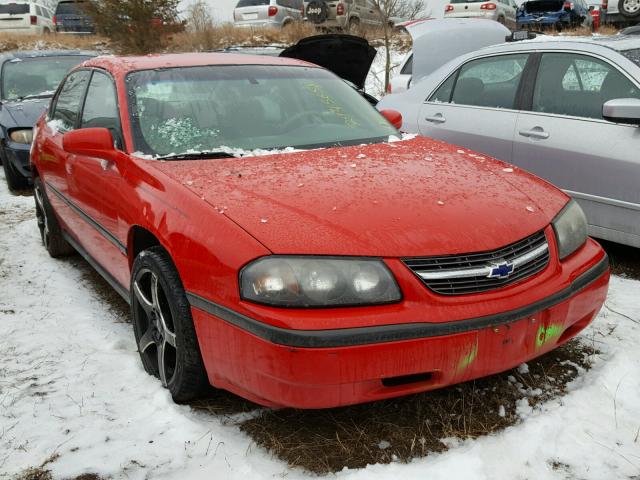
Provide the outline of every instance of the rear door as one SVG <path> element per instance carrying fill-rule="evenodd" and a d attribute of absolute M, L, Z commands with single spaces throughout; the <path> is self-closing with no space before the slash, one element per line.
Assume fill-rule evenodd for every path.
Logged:
<path fill-rule="evenodd" d="M 268 20 L 268 7 L 270 4 L 270 0 L 239 0 L 239 1 L 234 11 L 234 20 L 239 21 L 252 21 L 261 20 L 265 21 Z"/>
<path fill-rule="evenodd" d="M 31 24 L 30 21 L 30 5 L 27 3 L 6 3 L 4 4 L 0 4 L 0 30 L 23 29 L 29 28 Z"/>
<path fill-rule="evenodd" d="M 590 233 L 595 236 L 640 246 L 640 154 L 640 127 L 607 122 L 602 117 L 602 106 L 606 101 L 617 98 L 640 98 L 640 86 L 615 66 L 602 58 L 569 52 L 549 53 L 542 54 L 534 88 L 528 93 L 528 108 L 518 116 L 514 145 L 513 163 L 550 181 L 577 199 L 585 211 L 590 225 Z"/>
<path fill-rule="evenodd" d="M 517 53 L 492 56 L 471 60 L 449 76 L 422 106 L 418 121 L 421 134 L 485 153 L 507 162 L 512 158 L 513 135 L 518 115 L 517 106 L 519 86 L 529 57 L 529 53 Z"/>

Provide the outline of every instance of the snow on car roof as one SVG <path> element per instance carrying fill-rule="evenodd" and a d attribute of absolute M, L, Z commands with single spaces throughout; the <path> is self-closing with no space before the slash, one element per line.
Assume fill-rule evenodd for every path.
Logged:
<path fill-rule="evenodd" d="M 94 58 L 84 65 L 89 66 L 101 67 L 122 72 L 163 68 L 220 65 L 263 65 L 286 66 L 308 66 L 317 67 L 309 63 L 298 60 L 260 55 L 247 55 L 231 53 L 186 53 L 181 54 L 156 54 L 152 55 L 123 57 L 119 56 L 103 56 Z"/>

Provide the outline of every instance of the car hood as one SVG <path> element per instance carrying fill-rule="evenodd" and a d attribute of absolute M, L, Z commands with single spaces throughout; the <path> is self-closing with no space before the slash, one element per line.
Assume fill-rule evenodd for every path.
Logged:
<path fill-rule="evenodd" d="M 307 61 L 327 69 L 344 79 L 354 84 L 360 89 L 364 88 L 366 78 L 377 52 L 364 38 L 342 34 L 328 34 L 304 38 L 296 44 L 285 49 L 279 56 Z"/>
<path fill-rule="evenodd" d="M 457 57 L 488 46 L 504 43 L 507 37 L 511 35 L 510 30 L 500 23 L 493 20 L 473 18 L 445 18 L 441 19 L 428 19 L 409 22 L 403 26 L 413 38 L 413 58 L 412 75 L 414 83 L 433 72 L 450 61 Z"/>
<path fill-rule="evenodd" d="M 544 228 L 568 201 L 568 197 L 547 183 L 508 165 L 439 141 L 417 138 L 399 142 L 230 159 L 162 162 L 149 161 L 151 165 L 176 181 L 214 207 L 218 215 L 225 215 L 276 254 L 292 254 L 356 255 L 394 257 L 450 254 L 490 250 L 515 242 Z"/>
<path fill-rule="evenodd" d="M 40 116 L 47 108 L 51 99 L 50 96 L 46 98 L 42 98 L 26 99 L 22 101 L 5 102 L 0 107 L 0 116 L 2 124 L 5 128 L 20 127 L 32 127 Z"/>

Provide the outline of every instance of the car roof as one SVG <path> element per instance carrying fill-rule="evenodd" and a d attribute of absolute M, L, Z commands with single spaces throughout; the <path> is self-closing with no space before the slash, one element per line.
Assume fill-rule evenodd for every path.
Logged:
<path fill-rule="evenodd" d="M 527 40 L 502 44 L 486 47 L 473 53 L 500 52 L 539 49 L 573 49 L 585 51 L 598 52 L 602 52 L 601 48 L 605 48 L 615 51 L 622 51 L 640 48 L 640 38 L 627 35 L 598 36 L 580 37 L 554 36 L 544 35 L 531 40 Z"/>
<path fill-rule="evenodd" d="M 112 71 L 127 72 L 152 69 L 199 66 L 224 65 L 262 65 L 285 66 L 308 66 L 317 67 L 309 63 L 298 60 L 260 55 L 247 55 L 231 53 L 217 53 L 212 53 L 157 54 L 142 56 L 100 56 L 85 62 L 84 66 L 91 66 L 104 68 Z"/>

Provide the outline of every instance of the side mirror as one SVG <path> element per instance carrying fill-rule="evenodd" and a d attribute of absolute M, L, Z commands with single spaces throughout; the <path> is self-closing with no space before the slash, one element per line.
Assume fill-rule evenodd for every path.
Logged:
<path fill-rule="evenodd" d="M 395 110 L 390 109 L 380 110 L 380 114 L 392 125 L 397 129 L 401 129 L 403 121 L 401 113 Z"/>
<path fill-rule="evenodd" d="M 110 159 L 115 157 L 116 150 L 113 137 L 110 131 L 105 128 L 85 128 L 83 129 L 73 130 L 64 134 L 62 140 L 63 148 L 67 153 Z"/>
<path fill-rule="evenodd" d="M 636 125 L 640 125 L 640 99 L 632 98 L 623 98 L 621 99 L 614 99 L 606 102 L 603 106 L 603 117 L 604 119 L 612 122 Z"/>

